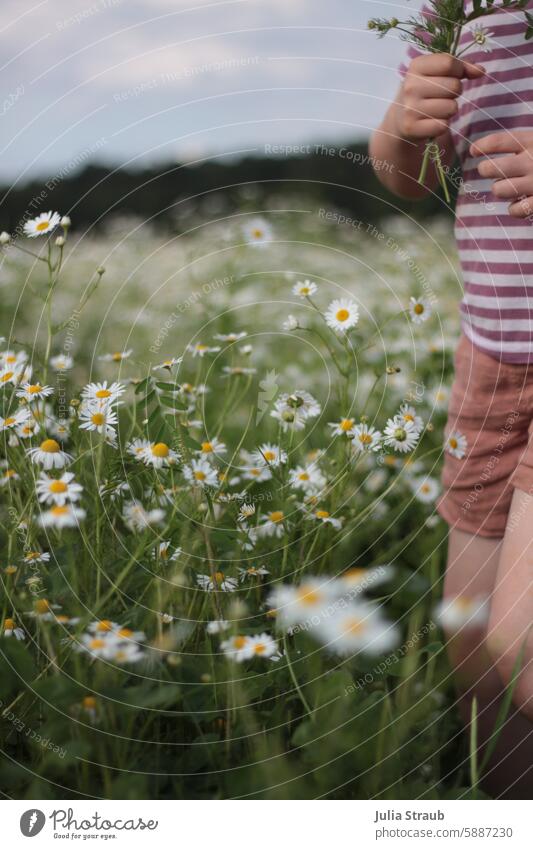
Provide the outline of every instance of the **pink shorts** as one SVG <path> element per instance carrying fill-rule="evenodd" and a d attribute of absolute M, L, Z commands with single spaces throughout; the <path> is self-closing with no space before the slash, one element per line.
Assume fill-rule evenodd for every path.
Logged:
<path fill-rule="evenodd" d="M 438 512 L 451 527 L 486 537 L 502 538 L 504 534 L 514 487 L 533 494 L 533 365 L 501 363 L 475 347 L 467 337 L 462 335 L 455 356 L 455 377 L 451 393 L 446 434 L 456 430 L 467 438 L 465 457 L 457 458 L 446 451 L 442 477 L 444 491 L 438 505 Z"/>

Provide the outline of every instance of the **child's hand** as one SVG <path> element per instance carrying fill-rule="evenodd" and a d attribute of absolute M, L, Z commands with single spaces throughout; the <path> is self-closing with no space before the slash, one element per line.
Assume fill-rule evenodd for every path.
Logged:
<path fill-rule="evenodd" d="M 472 157 L 487 156 L 478 166 L 478 171 L 481 177 L 495 180 L 492 186 L 492 194 L 499 199 L 512 201 L 508 209 L 510 215 L 517 218 L 525 218 L 533 214 L 533 131 L 505 131 L 487 135 L 470 146 L 470 153 Z M 509 155 L 490 158 L 495 154 L 511 154 Z"/>
<path fill-rule="evenodd" d="M 411 62 L 403 83 L 399 100 L 396 121 L 398 135 L 406 140 L 422 140 L 442 136 L 448 129 L 449 121 L 457 111 L 457 99 L 462 94 L 462 78 L 475 79 L 481 77 L 486 72 L 481 66 L 473 65 L 446 54 L 431 54 L 417 57 Z"/>

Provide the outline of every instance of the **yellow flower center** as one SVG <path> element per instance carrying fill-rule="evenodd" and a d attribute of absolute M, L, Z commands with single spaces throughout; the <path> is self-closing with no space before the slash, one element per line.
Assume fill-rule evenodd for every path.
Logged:
<path fill-rule="evenodd" d="M 254 647 L 254 653 L 259 655 L 263 654 L 266 650 L 266 645 L 263 643 L 257 643 Z"/>
<path fill-rule="evenodd" d="M 409 421 L 413 422 L 415 417 L 411 414 L 409 413 L 405 413 L 403 417 L 405 422 L 406 421 L 409 422 Z"/>
<path fill-rule="evenodd" d="M 203 351 L 207 350 L 208 345 L 207 347 L 205 344 L 198 343 L 196 346 L 196 350 L 200 352 Z"/>
<path fill-rule="evenodd" d="M 306 472 L 302 472 L 304 473 L 299 474 L 298 479 L 302 481 L 307 481 L 311 478 L 309 478 L 309 474 Z"/>
<path fill-rule="evenodd" d="M 424 310 L 424 306 L 422 304 L 418 303 L 414 306 L 413 310 L 416 315 L 420 315 L 423 314 Z"/>
<path fill-rule="evenodd" d="M 202 442 L 201 447 L 203 453 L 211 453 L 213 450 L 213 446 L 211 442 Z"/>
<path fill-rule="evenodd" d="M 170 449 L 165 443 L 161 442 L 162 443 L 157 443 L 152 446 L 152 453 L 155 457 L 162 458 L 166 458 L 169 454 Z"/>
<path fill-rule="evenodd" d="M 297 599 L 302 605 L 307 606 L 311 606 L 319 603 L 322 597 L 319 591 L 301 586 L 297 593 Z"/>
<path fill-rule="evenodd" d="M 113 626 L 111 621 L 109 620 L 102 620 L 98 623 L 97 627 L 97 631 L 106 632 L 107 632 L 111 631 Z"/>
<path fill-rule="evenodd" d="M 458 447 L 458 443 L 457 439 L 452 437 L 449 441 L 449 444 L 452 449 L 456 449 Z"/>
<path fill-rule="evenodd" d="M 359 440 L 361 444 L 366 445 L 372 443 L 372 437 L 370 434 L 366 433 L 362 433 L 360 434 L 359 435 Z"/>
<path fill-rule="evenodd" d="M 51 512 L 53 516 L 57 516 L 57 517 L 65 515 L 69 513 L 69 508 L 66 506 L 55 506 L 49 511 Z"/>
<path fill-rule="evenodd" d="M 310 290 L 309 287 L 305 286 L 302 286 L 300 289 L 300 294 L 304 295 L 308 295 Z"/>
<path fill-rule="evenodd" d="M 17 571 L 17 567 L 13 565 L 10 565 L 5 568 L 4 572 L 8 575 L 12 575 L 16 573 Z"/>
<path fill-rule="evenodd" d="M 68 488 L 67 484 L 63 481 L 59 480 L 54 480 L 49 487 L 49 491 L 56 494 L 62 493 L 66 492 Z"/>
<path fill-rule="evenodd" d="M 254 228 L 252 231 L 252 233 L 253 237 L 258 239 L 262 238 L 263 234 L 263 231 L 259 228 Z"/>
<path fill-rule="evenodd" d="M 111 392 L 109 390 L 105 389 L 101 389 L 96 391 L 95 396 L 97 398 L 108 398 L 111 396 Z"/>
<path fill-rule="evenodd" d="M 233 647 L 238 650 L 242 649 L 246 644 L 246 637 L 245 637 L 241 635 L 239 636 L 234 637 L 233 642 Z"/>
<path fill-rule="evenodd" d="M 85 710 L 94 710 L 96 707 L 96 698 L 92 696 L 87 696 L 83 698 L 82 704 Z"/>
<path fill-rule="evenodd" d="M 264 457 L 268 462 L 273 461 L 276 459 L 276 453 L 272 451 L 268 450 L 262 453 Z"/>
<path fill-rule="evenodd" d="M 5 473 L 5 477 L 10 478 L 14 477 L 17 474 L 15 470 L 9 469 L 7 469 Z"/>
<path fill-rule="evenodd" d="M 91 422 L 96 426 L 102 426 L 105 422 L 105 415 L 101 413 L 94 413 L 91 417 Z"/>
<path fill-rule="evenodd" d="M 283 521 L 284 517 L 284 515 L 283 511 L 274 511 L 269 514 L 269 518 L 271 522 L 275 523 L 279 523 Z"/>
<path fill-rule="evenodd" d="M 123 354 L 119 352 L 116 352 L 112 354 L 112 358 L 114 361 L 118 361 L 122 360 L 123 356 Z"/>
<path fill-rule="evenodd" d="M 350 635 L 355 635 L 360 633 L 365 630 L 365 622 L 357 619 L 350 619 L 346 624 L 343 630 L 345 634 Z"/>
<path fill-rule="evenodd" d="M 4 420 L 4 425 L 7 427 L 12 425 L 16 423 L 16 419 L 13 417 L 9 417 Z"/>
<path fill-rule="evenodd" d="M 42 391 L 42 386 L 38 383 L 34 385 L 30 385 L 27 390 L 29 394 L 34 394 L 38 393 Z"/>
<path fill-rule="evenodd" d="M 50 602 L 46 599 L 38 599 L 35 603 L 35 610 L 38 614 L 42 614 L 47 613 L 50 609 Z"/>
<path fill-rule="evenodd" d="M 12 355 L 5 358 L 5 362 L 9 364 L 16 363 L 16 357 Z"/>
<path fill-rule="evenodd" d="M 104 640 L 100 638 L 94 638 L 89 644 L 91 649 L 95 649 L 96 650 L 104 648 L 106 644 Z"/>
<path fill-rule="evenodd" d="M 324 519 L 329 518 L 330 514 L 328 511 L 324 510 L 317 510 L 315 516 L 319 519 Z"/>
<path fill-rule="evenodd" d="M 344 432 L 346 432 L 352 429 L 354 423 L 354 419 L 343 419 L 340 423 L 340 429 Z"/>
<path fill-rule="evenodd" d="M 49 227 L 51 222 L 47 219 L 42 221 L 37 224 L 35 229 L 39 232 L 41 232 L 46 231 Z"/>
<path fill-rule="evenodd" d="M 37 551 L 33 551 L 35 552 L 30 552 L 26 555 L 25 560 L 27 561 L 31 561 L 36 559 L 40 557 L 41 553 Z"/>
<path fill-rule="evenodd" d="M 0 382 L 5 383 L 3 382 L 8 382 L 14 375 L 14 373 L 15 372 L 9 371 L 5 373 L 0 377 Z"/>
<path fill-rule="evenodd" d="M 344 573 L 343 578 L 348 580 L 357 582 L 363 577 L 365 570 L 361 568 L 354 567 L 354 568 L 348 570 Z"/>
<path fill-rule="evenodd" d="M 259 476 L 261 473 L 260 469 L 255 468 L 251 468 L 249 473 L 253 476 Z"/>
<path fill-rule="evenodd" d="M 40 446 L 40 450 L 46 453 L 57 453 L 60 451 L 60 447 L 57 441 L 53 439 L 47 439 L 42 442 Z"/>
<path fill-rule="evenodd" d="M 194 474 L 195 479 L 199 481 L 204 481 L 206 478 L 206 474 L 202 471 L 195 471 Z"/>
<path fill-rule="evenodd" d="M 15 627 L 15 623 L 13 619 L 9 618 L 6 618 L 4 622 L 4 629 L 7 630 L 13 630 Z"/>
<path fill-rule="evenodd" d="M 341 322 L 345 321 L 349 318 L 350 314 L 348 310 L 346 309 L 341 309 L 337 311 L 336 315 L 336 319 Z"/>
<path fill-rule="evenodd" d="M 224 573 L 220 571 L 216 571 L 214 575 L 214 581 L 219 585 L 224 581 L 225 577 Z"/>
<path fill-rule="evenodd" d="M 131 629 L 127 628 L 123 628 L 118 631 L 118 636 L 119 636 L 123 638 L 129 638 L 133 635 L 133 631 Z"/>

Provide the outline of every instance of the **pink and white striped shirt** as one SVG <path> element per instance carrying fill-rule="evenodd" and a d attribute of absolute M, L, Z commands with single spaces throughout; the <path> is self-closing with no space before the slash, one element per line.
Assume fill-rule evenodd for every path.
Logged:
<path fill-rule="evenodd" d="M 462 180 L 457 202 L 455 230 L 464 283 L 464 295 L 461 305 L 463 329 L 474 345 L 500 361 L 511 363 L 533 362 L 533 220 L 513 219 L 508 213 L 509 201 L 500 201 L 490 192 L 492 181 L 480 177 L 477 171 L 478 160 L 469 156 L 469 146 L 474 141 L 494 132 L 533 130 L 533 40 L 525 41 L 525 19 L 523 13 L 502 11 L 483 19 L 482 24 L 492 35 L 490 52 L 478 47 L 469 50 L 465 58 L 486 68 L 486 76 L 475 80 L 464 80 L 458 112 L 450 124 L 453 141 L 462 169 Z M 466 27 L 460 42 L 461 47 L 472 42 L 472 37 Z M 407 56 L 409 60 L 420 54 L 416 47 L 410 45 Z M 406 73 L 404 63 L 399 73 Z"/>

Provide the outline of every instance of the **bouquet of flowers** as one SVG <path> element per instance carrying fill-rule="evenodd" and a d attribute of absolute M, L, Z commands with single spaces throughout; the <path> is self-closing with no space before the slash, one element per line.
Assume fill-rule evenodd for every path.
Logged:
<path fill-rule="evenodd" d="M 533 37 L 533 16 L 526 10 L 529 0 L 502 0 L 498 4 L 493 0 L 474 0 L 468 12 L 466 0 L 430 0 L 423 11 L 404 20 L 377 18 L 371 19 L 368 24 L 369 29 L 377 31 L 379 37 L 383 37 L 392 30 L 400 31 L 402 39 L 417 46 L 420 50 L 437 53 L 447 53 L 458 58 L 462 56 L 473 46 L 487 46 L 491 35 L 480 22 L 471 29 L 472 41 L 459 49 L 462 32 L 466 25 L 502 10 L 525 12 L 527 26 L 525 35 L 526 41 Z M 429 139 L 426 145 L 418 182 L 425 186 L 429 164 L 433 163 L 447 202 L 451 202 L 439 149 L 434 139 Z"/>

